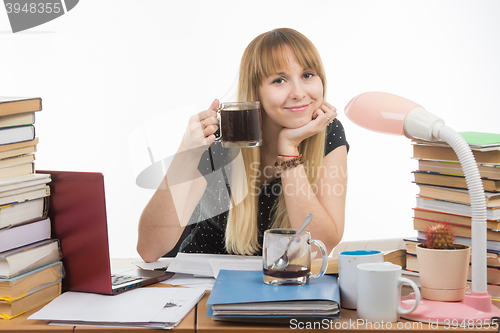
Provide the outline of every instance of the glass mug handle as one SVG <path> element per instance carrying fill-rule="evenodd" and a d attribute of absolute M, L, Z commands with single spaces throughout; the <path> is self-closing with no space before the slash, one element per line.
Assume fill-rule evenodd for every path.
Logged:
<path fill-rule="evenodd" d="M 311 243 L 315 245 L 320 249 L 322 256 L 322 266 L 319 272 L 320 273 L 315 274 L 309 273 L 309 278 L 312 279 L 318 278 L 324 275 L 326 271 L 328 262 L 328 257 L 326 248 L 323 242 L 319 240 L 316 240 L 312 239 L 308 241 L 309 246 Z"/>
<path fill-rule="evenodd" d="M 221 112 L 223 109 L 222 107 L 218 107 L 216 110 L 218 123 L 217 126 L 218 126 L 218 130 L 214 133 L 215 137 L 215 142 L 220 142 L 222 139 L 221 122 Z"/>

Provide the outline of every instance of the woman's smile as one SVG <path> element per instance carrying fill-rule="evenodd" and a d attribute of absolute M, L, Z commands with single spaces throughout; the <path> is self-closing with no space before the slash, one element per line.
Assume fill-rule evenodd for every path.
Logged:
<path fill-rule="evenodd" d="M 307 104 L 304 104 L 295 106 L 285 107 L 283 108 L 286 110 L 295 113 L 300 113 L 306 111 L 308 111 L 307 110 L 311 104 L 311 103 Z"/>

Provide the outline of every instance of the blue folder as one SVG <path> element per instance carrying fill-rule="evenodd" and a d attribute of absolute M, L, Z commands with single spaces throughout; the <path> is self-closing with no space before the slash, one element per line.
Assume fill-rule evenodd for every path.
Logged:
<path fill-rule="evenodd" d="M 313 318 L 327 318 L 334 319 L 339 317 L 340 311 L 340 295 L 336 275 L 325 275 L 318 279 L 311 279 L 308 285 L 292 285 L 274 286 L 263 283 L 263 275 L 262 271 L 243 271 L 221 270 L 217 278 L 207 302 L 208 307 L 207 316 L 217 319 L 242 320 L 246 319 L 267 318 L 271 319 L 275 318 L 298 318 L 302 317 Z M 245 316 L 237 315 L 214 315 L 212 305 L 241 305 L 245 303 L 278 302 L 280 301 L 298 302 L 303 301 L 325 301 L 329 306 L 336 305 L 339 309 L 335 315 L 302 315 L 296 313 L 292 315 L 252 315 L 250 310 Z"/>

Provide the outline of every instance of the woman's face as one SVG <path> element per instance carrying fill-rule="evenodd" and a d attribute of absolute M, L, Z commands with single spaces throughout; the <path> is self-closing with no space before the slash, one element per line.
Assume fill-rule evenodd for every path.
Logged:
<path fill-rule="evenodd" d="M 288 51 L 288 68 L 284 69 L 272 76 L 265 78 L 259 88 L 259 95 L 262 108 L 265 110 L 263 117 L 264 122 L 271 121 L 282 127 L 289 128 L 297 128 L 303 126 L 312 120 L 312 115 L 321 105 L 323 101 L 323 85 L 322 81 L 316 72 L 310 69 L 301 67 L 292 52 Z"/>

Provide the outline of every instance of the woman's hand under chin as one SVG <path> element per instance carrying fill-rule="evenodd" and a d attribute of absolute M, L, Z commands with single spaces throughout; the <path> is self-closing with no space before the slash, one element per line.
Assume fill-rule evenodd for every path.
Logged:
<path fill-rule="evenodd" d="M 330 104 L 324 101 L 321 105 L 320 108 L 313 112 L 311 121 L 301 127 L 292 129 L 288 128 L 283 128 L 279 134 L 278 145 L 278 154 L 283 155 L 298 155 L 298 148 L 297 148 L 302 141 L 319 133 L 325 129 L 331 121 L 337 117 L 337 109 Z"/>

